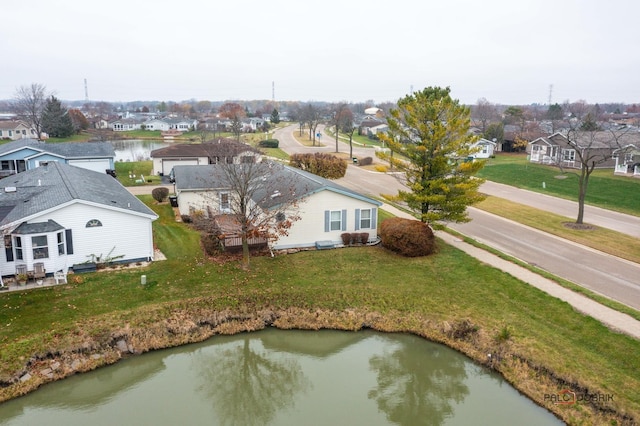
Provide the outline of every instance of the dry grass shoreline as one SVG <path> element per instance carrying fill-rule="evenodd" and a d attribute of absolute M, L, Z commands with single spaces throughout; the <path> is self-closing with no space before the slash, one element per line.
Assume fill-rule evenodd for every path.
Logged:
<path fill-rule="evenodd" d="M 22 369 L 0 384 L 0 402 L 32 392 L 46 383 L 115 363 L 124 358 L 155 350 L 199 342 L 215 336 L 257 331 L 268 327 L 309 330 L 330 329 L 352 331 L 367 329 L 383 332 L 410 333 L 455 349 L 481 365 L 498 372 L 513 386 L 536 403 L 569 424 L 635 424 L 635 418 L 619 411 L 616 406 L 599 401 L 592 401 L 580 405 L 578 409 L 545 401 L 543 395 L 557 393 L 559 388 L 570 388 L 587 394 L 593 391 L 572 381 L 568 381 L 551 371 L 532 362 L 512 348 L 508 339 L 498 341 L 488 332 L 466 320 L 451 324 L 445 321 L 440 322 L 401 312 L 390 312 L 383 314 L 356 309 L 337 311 L 317 309 L 313 310 L 292 307 L 284 309 L 246 305 L 233 309 L 219 310 L 207 308 L 207 299 L 200 299 L 143 310 L 121 326 L 116 318 L 108 316 L 83 324 L 77 324 L 75 332 L 69 336 L 48 336 L 51 340 L 45 344 L 49 349 L 26 360 Z"/>

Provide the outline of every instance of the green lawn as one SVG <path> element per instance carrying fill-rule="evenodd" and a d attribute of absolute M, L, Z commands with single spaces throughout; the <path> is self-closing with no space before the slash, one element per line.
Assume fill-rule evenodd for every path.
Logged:
<path fill-rule="evenodd" d="M 523 371 L 526 365 L 543 367 L 569 383 L 587 387 L 590 391 L 615 392 L 615 409 L 638 416 L 640 412 L 640 376 L 640 342 L 609 330 L 598 322 L 576 312 L 571 306 L 482 263 L 441 242 L 437 255 L 420 258 L 402 258 L 379 246 L 303 252 L 273 257 L 253 257 L 251 271 L 241 271 L 237 262 L 223 263 L 205 259 L 200 249 L 199 235 L 183 224 L 173 221 L 171 208 L 167 204 L 157 205 L 148 195 L 142 199 L 161 217 L 153 224 L 155 243 L 169 259 L 156 262 L 142 270 L 100 272 L 80 275 L 82 282 L 25 292 L 0 294 L 0 379 L 20 369 L 34 353 L 45 353 L 69 347 L 87 337 L 106 339 L 125 324 L 134 329 L 149 330 L 175 316 L 204 315 L 208 319 L 215 312 L 231 310 L 246 316 L 266 308 L 286 312 L 299 308 L 316 318 L 323 311 L 342 319 L 315 324 L 334 327 L 359 328 L 365 322 L 379 330 L 412 332 L 448 343 L 470 355 L 485 361 L 487 351 L 501 351 L 506 355 L 500 370 L 539 403 L 547 385 L 540 385 L 548 375 Z M 464 322 L 473 323 L 474 340 L 447 337 L 446 327 Z M 592 420 L 585 407 L 563 408 L 565 421 Z M 344 325 L 346 319 L 365 311 L 369 316 Z M 140 285 L 140 276 L 147 275 L 147 286 Z M 506 343 L 497 337 L 504 334 L 508 330 Z M 380 212 L 381 219 L 389 215 L 385 212 Z"/>
<path fill-rule="evenodd" d="M 534 164 L 527 161 L 525 154 L 499 154 L 494 158 L 488 159 L 483 169 L 479 172 L 478 176 L 492 181 L 572 200 L 577 201 L 578 187 L 578 179 L 577 170 L 566 169 L 564 174 L 556 167 Z M 621 176 L 614 176 L 612 169 L 595 170 L 590 178 L 586 200 L 587 204 L 593 205 L 634 215 L 640 215 L 640 180 Z"/>

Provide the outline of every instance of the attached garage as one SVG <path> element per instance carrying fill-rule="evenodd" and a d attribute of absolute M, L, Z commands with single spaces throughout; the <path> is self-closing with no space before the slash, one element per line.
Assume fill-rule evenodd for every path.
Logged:
<path fill-rule="evenodd" d="M 164 175 L 168 175 L 171 171 L 174 166 L 183 165 L 195 165 L 206 164 L 206 161 L 202 162 L 197 158 L 183 158 L 179 159 L 162 159 L 162 166 L 160 170 Z"/>
<path fill-rule="evenodd" d="M 68 160 L 68 164 L 78 167 L 94 171 L 101 173 L 106 173 L 106 170 L 111 169 L 110 159 L 83 159 L 81 160 Z"/>

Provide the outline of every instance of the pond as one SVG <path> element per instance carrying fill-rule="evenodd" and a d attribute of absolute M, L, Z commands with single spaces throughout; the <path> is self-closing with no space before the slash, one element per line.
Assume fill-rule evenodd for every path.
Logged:
<path fill-rule="evenodd" d="M 158 140 L 141 140 L 133 139 L 131 140 L 120 140 L 108 141 L 113 145 L 115 153 L 115 161 L 118 162 L 122 161 L 126 162 L 150 160 L 150 155 L 151 151 L 171 145 L 173 143 L 165 142 Z"/>
<path fill-rule="evenodd" d="M 459 425 L 481 424 L 502 425 L 561 425 L 561 421 L 520 394 L 499 376 L 447 347 L 410 335 L 373 332 L 270 330 L 229 336 L 218 336 L 204 342 L 132 357 L 117 364 L 46 385 L 33 393 L 0 405 L 0 425 L 112 425 L 116 424 L 191 425 Z"/>

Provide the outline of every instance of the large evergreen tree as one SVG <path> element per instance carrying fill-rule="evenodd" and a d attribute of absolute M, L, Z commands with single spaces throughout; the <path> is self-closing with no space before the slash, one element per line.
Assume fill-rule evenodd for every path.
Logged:
<path fill-rule="evenodd" d="M 271 114 L 271 115 L 270 119 L 271 123 L 276 124 L 280 123 L 280 118 L 278 110 L 275 108 L 274 108 Z"/>
<path fill-rule="evenodd" d="M 404 182 L 408 190 L 398 192 L 397 199 L 405 202 L 409 208 L 419 213 L 421 221 L 437 226 L 439 221 L 469 222 L 466 207 L 484 198 L 477 190 L 483 181 L 473 176 L 484 164 L 480 161 L 469 161 L 469 157 L 474 151 L 473 145 L 477 138 L 469 132 L 470 124 L 470 109 L 451 98 L 449 88 L 429 87 L 422 91 L 411 94 L 398 101 L 397 109 L 393 109 L 387 119 L 390 132 L 379 136 L 396 156 L 385 155 L 402 173 Z"/>
<path fill-rule="evenodd" d="M 74 126 L 66 108 L 62 107 L 61 103 L 54 95 L 47 99 L 47 101 L 42 116 L 42 128 L 50 137 L 63 138 L 68 137 L 74 134 Z"/>

